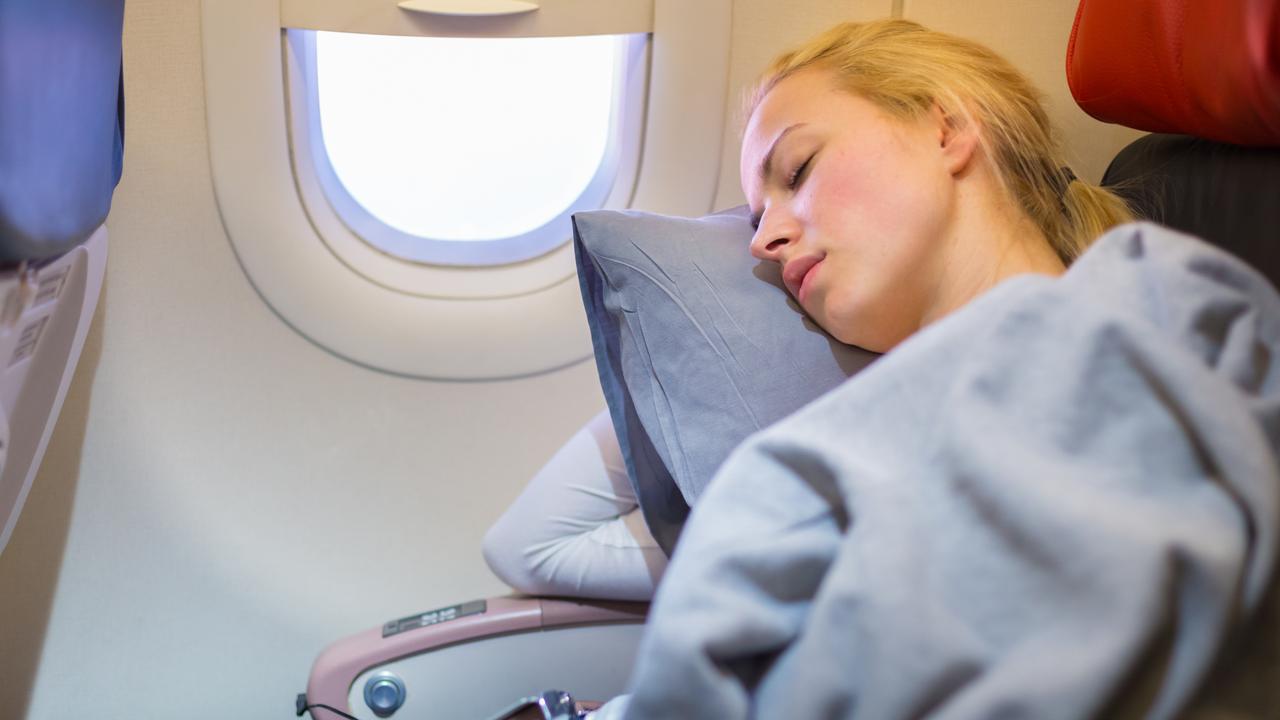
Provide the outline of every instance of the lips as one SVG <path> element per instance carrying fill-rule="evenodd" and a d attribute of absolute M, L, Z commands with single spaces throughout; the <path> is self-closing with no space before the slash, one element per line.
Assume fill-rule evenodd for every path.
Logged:
<path fill-rule="evenodd" d="M 805 298 L 801 295 L 807 290 L 806 279 L 814 268 L 823 260 L 825 256 L 815 255 L 810 255 L 792 259 L 787 262 L 783 268 L 782 277 L 784 284 L 794 297 L 803 305 Z"/>

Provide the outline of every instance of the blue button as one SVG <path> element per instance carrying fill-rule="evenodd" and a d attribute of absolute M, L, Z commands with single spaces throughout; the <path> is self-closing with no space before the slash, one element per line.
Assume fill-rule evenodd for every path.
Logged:
<path fill-rule="evenodd" d="M 378 717 L 389 717 L 404 704 L 405 696 L 405 688 L 402 680 L 392 673 L 384 671 L 379 673 L 368 680 L 364 692 L 364 698 L 367 705 Z"/>

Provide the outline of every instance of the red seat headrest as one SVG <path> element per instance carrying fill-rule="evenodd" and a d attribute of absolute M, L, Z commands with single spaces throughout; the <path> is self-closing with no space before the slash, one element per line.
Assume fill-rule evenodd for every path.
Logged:
<path fill-rule="evenodd" d="M 1095 118 L 1148 131 L 1187 134 L 1240 145 L 1280 146 L 1280 0 L 1081 0 L 1068 46 L 1067 67 L 1069 87 L 1079 106 Z"/>

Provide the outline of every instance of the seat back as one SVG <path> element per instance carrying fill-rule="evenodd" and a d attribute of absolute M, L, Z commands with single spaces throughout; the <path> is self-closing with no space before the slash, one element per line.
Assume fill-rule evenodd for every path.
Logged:
<path fill-rule="evenodd" d="M 1185 135 L 1151 134 L 1134 141 L 1117 155 L 1106 171 L 1103 182 L 1125 197 L 1141 217 L 1199 236 L 1244 259 L 1280 287 L 1280 147 L 1244 147 Z"/>
<path fill-rule="evenodd" d="M 1067 74 L 1077 104 L 1098 119 L 1158 133 L 1138 139 L 1117 155 L 1103 181 L 1130 200 L 1138 214 L 1213 242 L 1251 263 L 1280 285 L 1280 246 L 1276 241 L 1280 218 L 1280 0 L 1261 0 L 1215 3 L 1198 0 L 1132 0 L 1120 3 L 1101 0 L 1081 0 L 1068 49 Z"/>
<path fill-rule="evenodd" d="M 94 314 L 105 270 L 106 232 L 103 226 L 122 167 L 123 133 L 121 42 L 124 0 L 6 0 L 0 4 L 0 553 L 10 538 L 42 458 Z"/>

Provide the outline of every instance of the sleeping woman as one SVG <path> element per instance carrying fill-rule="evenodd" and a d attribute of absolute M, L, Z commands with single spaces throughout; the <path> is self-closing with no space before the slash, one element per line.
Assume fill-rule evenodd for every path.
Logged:
<path fill-rule="evenodd" d="M 601 717 L 827 718 L 842 717 L 1171 717 L 1189 709 L 1232 632 L 1258 609 L 1273 580 L 1280 515 L 1280 366 L 1280 299 L 1264 278 L 1219 250 L 1151 224 L 1114 226 L 1132 219 L 1120 199 L 1071 175 L 1037 93 L 1008 62 L 973 42 L 894 20 L 838 26 L 775 61 L 754 95 L 742 145 L 741 179 L 757 228 L 749 251 L 781 266 L 785 284 L 808 314 L 838 339 L 886 354 L 875 365 L 792 416 L 754 435 L 728 459 L 694 509 L 655 601 L 629 699 L 606 704 Z M 1261 661 L 1279 663 L 1271 646 Z"/>
<path fill-rule="evenodd" d="M 977 46 L 949 49 L 906 34 L 900 52 L 919 53 L 922 63 L 897 69 L 900 77 L 879 79 L 885 87 L 865 88 L 849 84 L 877 71 L 853 66 L 833 73 L 834 56 L 817 63 L 812 55 L 837 38 L 819 41 L 780 63 L 755 93 L 743 147 L 743 186 L 759 227 L 750 251 L 761 259 L 780 263 L 790 291 L 813 318 L 839 340 L 880 352 L 1007 277 L 1027 271 L 1055 275 L 1106 227 L 1132 219 L 1122 202 L 1105 190 L 1071 179 L 1033 87 L 1004 61 L 985 51 L 964 61 L 977 67 L 962 72 L 945 53 L 961 54 Z M 526 593 L 632 600 L 648 600 L 667 562 L 638 510 L 606 412 L 586 425 L 544 466 L 486 536 L 483 553 L 492 570 L 511 587 Z M 985 108 L 982 122 L 970 115 Z"/>

